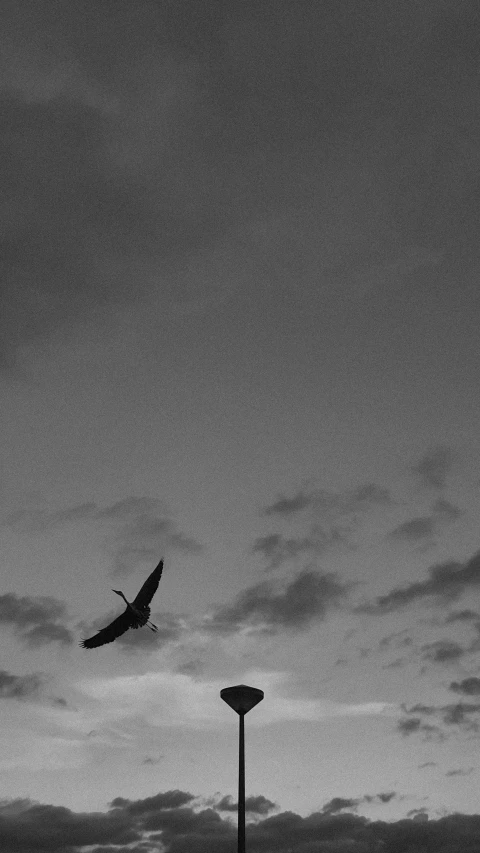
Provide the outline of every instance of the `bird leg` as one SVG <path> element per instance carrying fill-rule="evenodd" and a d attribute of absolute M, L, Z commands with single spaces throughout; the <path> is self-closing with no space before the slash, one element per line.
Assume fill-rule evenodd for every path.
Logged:
<path fill-rule="evenodd" d="M 149 621 L 145 624 L 154 632 L 156 632 L 158 631 L 158 627 Z"/>

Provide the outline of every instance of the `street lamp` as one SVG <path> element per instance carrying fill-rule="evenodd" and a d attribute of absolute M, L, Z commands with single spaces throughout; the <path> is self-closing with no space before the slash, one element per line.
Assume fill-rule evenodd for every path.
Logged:
<path fill-rule="evenodd" d="M 239 736 L 239 773 L 238 796 L 238 853 L 245 853 L 245 761 L 244 738 L 244 715 L 264 698 L 264 693 L 261 689 L 250 687 L 242 684 L 231 687 L 222 689 L 220 693 L 221 698 L 235 711 L 239 714 L 239 721 L 240 725 Z"/>

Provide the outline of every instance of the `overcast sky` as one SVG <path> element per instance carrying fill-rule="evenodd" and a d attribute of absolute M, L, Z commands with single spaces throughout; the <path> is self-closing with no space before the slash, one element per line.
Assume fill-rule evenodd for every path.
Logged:
<path fill-rule="evenodd" d="M 480 405 L 478 185 L 480 164 L 479 27 L 477 0 L 57 0 L 3 1 L 0 16 L 1 67 L 0 548 L 0 769 L 0 845 L 3 851 L 195 853 L 227 853 L 235 846 L 237 717 L 219 698 L 220 688 L 243 682 L 265 690 L 265 699 L 246 719 L 249 850 L 273 853 L 408 851 L 430 844 L 438 852 L 480 850 L 479 778 L 480 696 Z M 151 612 L 160 632 L 131 631 L 109 646 L 86 651 L 77 645 L 122 611 L 113 586 L 132 599 L 162 555 L 166 566 Z"/>

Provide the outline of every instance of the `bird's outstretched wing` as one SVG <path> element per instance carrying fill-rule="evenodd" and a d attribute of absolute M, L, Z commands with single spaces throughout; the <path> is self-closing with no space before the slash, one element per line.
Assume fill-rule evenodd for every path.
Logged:
<path fill-rule="evenodd" d="M 80 644 L 83 648 L 94 648 L 112 642 L 128 630 L 131 626 L 131 617 L 129 612 L 126 610 L 106 627 L 100 630 L 97 634 L 90 638 L 82 640 Z"/>
<path fill-rule="evenodd" d="M 163 567 L 163 558 L 147 579 L 140 590 L 133 602 L 134 607 L 143 608 L 149 605 L 158 587 L 160 579 L 162 575 Z"/>

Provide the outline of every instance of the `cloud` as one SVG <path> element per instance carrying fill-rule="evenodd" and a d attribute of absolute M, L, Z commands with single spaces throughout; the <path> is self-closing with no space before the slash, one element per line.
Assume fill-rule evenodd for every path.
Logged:
<path fill-rule="evenodd" d="M 278 808 L 276 804 L 262 795 L 250 796 L 245 798 L 245 809 L 246 813 L 258 815 L 267 815 L 269 812 Z M 218 800 L 211 800 L 210 803 L 217 811 L 224 811 L 237 813 L 238 808 L 238 804 L 231 795 L 227 795 Z"/>
<path fill-rule="evenodd" d="M 400 609 L 426 598 L 430 599 L 436 606 L 445 606 L 457 599 L 465 592 L 480 585 L 480 552 L 476 552 L 470 559 L 463 563 L 451 561 L 433 565 L 429 570 L 427 579 L 396 588 L 386 595 L 380 596 L 372 602 L 357 606 L 357 612 L 361 612 L 381 615 Z"/>
<path fill-rule="evenodd" d="M 143 815 L 165 809 L 177 809 L 189 803 L 191 803 L 196 799 L 194 795 L 177 789 L 175 789 L 146 798 L 138 800 L 132 800 L 120 797 L 113 799 L 110 804 L 110 808 L 121 809 L 131 815 Z"/>
<path fill-rule="evenodd" d="M 446 479 L 451 469 L 454 457 L 453 452 L 449 447 L 442 445 L 430 450 L 423 456 L 417 464 L 412 467 L 412 471 L 418 476 L 423 486 L 435 489 L 443 489 L 446 484 Z"/>
<path fill-rule="evenodd" d="M 387 538 L 392 541 L 409 541 L 413 542 L 425 540 L 433 536 L 433 534 L 445 526 L 457 520 L 463 513 L 460 509 L 447 500 L 439 498 L 435 502 L 432 507 L 432 514 L 427 516 L 419 516 L 408 520 L 400 524 L 389 533 Z"/>
<path fill-rule="evenodd" d="M 446 778 L 447 777 L 462 776 L 466 776 L 471 775 L 475 768 L 470 767 L 468 768 L 463 768 L 453 769 L 445 773 Z"/>
<path fill-rule="evenodd" d="M 458 642 L 443 639 L 432 643 L 426 644 L 421 647 L 424 659 L 437 663 L 450 663 L 457 660 L 465 654 L 465 649 Z"/>
<path fill-rule="evenodd" d="M 290 516 L 301 511 L 306 508 L 312 506 L 313 500 L 313 495 L 300 490 L 290 498 L 282 495 L 272 504 L 266 507 L 262 513 L 266 516 L 277 515 L 284 516 Z"/>
<path fill-rule="evenodd" d="M 188 536 L 177 528 L 175 523 L 170 517 L 163 501 L 154 498 L 130 496 L 103 508 L 92 502 L 81 503 L 59 510 L 50 510 L 43 508 L 37 508 L 17 510 L 6 517 L 3 523 L 18 533 L 34 534 L 47 532 L 67 524 L 83 521 L 94 522 L 101 525 L 103 529 L 110 527 L 111 531 L 108 535 L 108 546 L 114 556 L 114 574 L 124 575 L 134 570 L 139 564 L 154 561 L 168 548 L 186 554 L 199 554 L 203 548 L 196 539 Z"/>
<path fill-rule="evenodd" d="M 400 719 L 397 728 L 405 736 L 415 733 L 424 733 L 428 738 L 434 736 L 442 740 L 451 733 L 451 729 L 456 728 L 459 732 L 470 733 L 480 731 L 480 703 L 471 703 L 460 702 L 443 705 L 429 705 L 417 704 L 409 708 L 402 706 L 406 716 Z M 430 719 L 434 722 L 425 722 Z"/>
<path fill-rule="evenodd" d="M 361 800 L 359 799 L 335 797 L 324 805 L 321 813 L 330 815 L 339 813 L 340 811 L 356 809 Z"/>
<path fill-rule="evenodd" d="M 153 726 L 170 726 L 197 729 L 216 729 L 237 724 L 235 716 L 219 698 L 221 689 L 225 686 L 224 679 L 203 679 L 182 673 L 151 671 L 139 675 L 82 679 L 77 685 L 89 709 L 87 718 L 89 728 L 99 729 L 114 722 L 120 728 L 126 720 L 141 718 Z M 268 700 L 259 704 L 249 718 L 249 725 L 262 727 L 275 723 L 292 720 L 315 721 L 334 717 L 380 716 L 396 713 L 398 709 L 384 702 L 339 703 L 317 697 L 311 697 L 300 691 L 289 673 L 255 670 L 237 674 L 238 682 L 260 687 Z M 65 712 L 58 719 L 58 725 L 66 725 Z"/>
<path fill-rule="evenodd" d="M 341 605 L 347 591 L 347 586 L 337 581 L 333 573 L 322 574 L 307 568 L 298 573 L 290 582 L 284 582 L 283 589 L 278 583 L 266 581 L 251 586 L 239 593 L 232 604 L 217 606 L 209 616 L 204 619 L 203 628 L 211 633 L 228 634 L 247 628 L 251 628 L 272 633 L 284 629 L 299 631 L 307 629 L 313 621 L 324 619 L 328 611 Z"/>
<path fill-rule="evenodd" d="M 434 520 L 430 517 L 416 517 L 405 522 L 396 527 L 388 534 L 388 538 L 393 541 L 405 540 L 408 541 L 420 541 L 433 535 L 434 529 Z"/>
<path fill-rule="evenodd" d="M 15 675 L 4 670 L 0 670 L 0 699 L 37 699 L 40 690 L 47 680 L 45 676 L 37 673 L 33 673 L 26 675 Z"/>
<path fill-rule="evenodd" d="M 105 812 L 75 812 L 68 808 L 40 803 L 25 799 L 4 800 L 0 805 L 0 845 L 4 853 L 15 853 L 20 849 L 33 849 L 35 845 L 44 851 L 89 848 L 99 851 L 127 848 L 132 853 L 160 847 L 167 853 L 199 853 L 203 850 L 226 853 L 234 847 L 236 840 L 236 827 L 229 817 L 222 818 L 214 808 L 202 808 L 201 799 L 186 792 L 176 790 L 159 793 L 145 799 L 134 800 L 116 797 Z M 415 849 L 473 851 L 480 846 L 480 817 L 476 815 L 451 814 L 437 820 L 429 819 L 425 808 L 410 811 L 410 817 L 395 821 L 372 821 L 355 814 L 314 812 L 303 817 L 293 812 L 282 812 L 255 820 L 247 829 L 251 849 L 287 853 L 305 853 L 312 850 L 340 853 L 364 853 L 368 850 L 380 850 L 384 853 Z"/>
<path fill-rule="evenodd" d="M 309 535 L 301 537 L 287 537 L 280 534 L 270 534 L 257 538 L 252 549 L 253 553 L 261 553 L 267 561 L 269 570 L 276 569 L 285 562 L 296 558 L 302 555 L 313 555 L 318 556 L 325 552 L 330 546 L 339 544 L 345 541 L 344 536 L 338 529 L 334 529 L 328 533 L 317 527 L 311 529 Z"/>
<path fill-rule="evenodd" d="M 389 491 L 371 482 L 341 493 L 321 489 L 299 490 L 291 497 L 281 495 L 276 501 L 264 508 L 261 515 L 286 520 L 298 515 L 306 518 L 308 523 L 307 534 L 290 536 L 275 532 L 257 538 L 253 547 L 253 552 L 263 554 L 268 564 L 267 569 L 275 569 L 285 562 L 296 558 L 301 555 L 319 556 L 332 548 L 342 546 L 351 547 L 350 536 L 365 515 L 376 507 L 393 504 Z"/>
<path fill-rule="evenodd" d="M 64 604 L 53 597 L 27 596 L 21 597 L 11 593 L 0 596 L 0 624 L 12 625 L 17 636 L 26 643 L 31 646 L 43 645 L 55 642 L 68 646 L 75 642 L 72 632 L 66 628 L 61 620 L 66 617 L 66 608 Z"/>
<path fill-rule="evenodd" d="M 460 611 L 454 611 L 449 614 L 445 620 L 445 624 L 451 624 L 457 622 L 463 622 L 480 621 L 480 614 L 477 612 L 470 609 L 464 609 Z"/>
<path fill-rule="evenodd" d="M 476 695 L 480 695 L 480 678 L 472 676 L 464 679 L 460 682 L 454 681 L 450 683 L 450 689 L 455 692 L 470 696 Z"/>
<path fill-rule="evenodd" d="M 272 504 L 268 505 L 263 511 L 264 516 L 274 516 L 287 517 L 307 509 L 311 509 L 325 518 L 352 515 L 358 512 L 364 512 L 376 506 L 382 506 L 391 504 L 392 500 L 389 490 L 378 486 L 374 483 L 366 483 L 345 492 L 334 492 L 322 489 L 300 490 L 290 498 L 282 495 Z"/>
<path fill-rule="evenodd" d="M 357 798 L 349 798 L 335 797 L 325 804 L 321 810 L 322 814 L 332 815 L 347 810 L 351 811 L 357 809 L 362 803 L 373 804 L 385 804 L 389 802 L 396 796 L 396 792 L 387 792 L 374 795 L 367 795 Z"/>
<path fill-rule="evenodd" d="M 439 520 L 454 521 L 464 515 L 464 511 L 463 511 L 449 501 L 443 498 L 438 498 L 434 503 L 432 508 L 434 515 L 436 515 Z"/>

